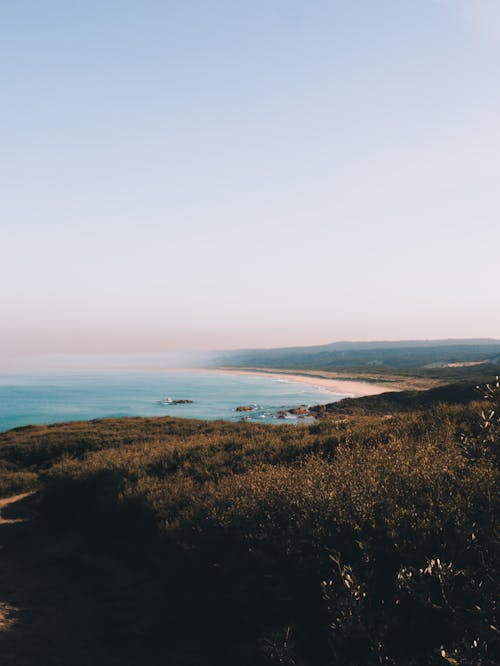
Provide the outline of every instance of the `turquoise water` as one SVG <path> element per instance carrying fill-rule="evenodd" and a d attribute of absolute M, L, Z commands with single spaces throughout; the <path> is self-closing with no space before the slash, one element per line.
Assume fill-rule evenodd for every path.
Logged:
<path fill-rule="evenodd" d="M 109 371 L 105 372 L 80 372 L 24 374 L 0 374 L 0 431 L 29 424 L 40 424 L 105 417 L 140 416 L 161 416 L 168 415 L 190 418 L 240 420 L 242 414 L 235 411 L 236 406 L 256 404 L 256 410 L 246 414 L 254 422 L 284 422 L 277 419 L 273 412 L 305 404 L 310 405 L 332 402 L 345 397 L 310 385 L 262 376 L 199 372 L 170 371 L 166 372 Z M 176 405 L 163 405 L 158 402 L 168 396 L 173 399 L 192 399 L 194 404 Z M 288 416 L 286 422 L 296 420 Z"/>

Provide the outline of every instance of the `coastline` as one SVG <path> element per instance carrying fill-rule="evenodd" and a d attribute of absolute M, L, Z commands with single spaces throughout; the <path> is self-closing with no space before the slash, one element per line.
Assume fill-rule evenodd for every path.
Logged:
<path fill-rule="evenodd" d="M 380 394 L 392 390 L 399 390 L 399 387 L 390 386 L 368 382 L 361 380 L 344 380 L 296 371 L 272 371 L 251 369 L 251 370 L 231 368 L 194 368 L 192 369 L 182 369 L 188 371 L 213 373 L 218 374 L 229 374 L 257 376 L 310 385 L 337 395 L 342 395 L 346 397 L 360 397 Z"/>

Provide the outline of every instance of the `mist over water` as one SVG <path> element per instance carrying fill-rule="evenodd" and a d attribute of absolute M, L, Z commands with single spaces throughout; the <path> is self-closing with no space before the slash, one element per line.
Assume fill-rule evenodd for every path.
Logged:
<path fill-rule="evenodd" d="M 169 351 L 167 352 L 119 352 L 97 353 L 55 353 L 15 355 L 0 359 L 0 372 L 11 373 L 49 371 L 96 371 L 119 370 L 162 370 L 169 369 L 211 367 L 215 364 L 216 353 L 199 351 Z"/>

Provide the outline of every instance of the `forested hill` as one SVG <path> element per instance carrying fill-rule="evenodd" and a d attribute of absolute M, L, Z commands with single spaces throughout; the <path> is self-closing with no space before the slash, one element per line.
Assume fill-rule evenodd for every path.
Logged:
<path fill-rule="evenodd" d="M 306 369 L 338 370 L 355 369 L 382 373 L 397 370 L 432 376 L 443 369 L 447 370 L 447 375 L 460 377 L 465 367 L 470 369 L 479 365 L 489 366 L 480 369 L 495 374 L 495 368 L 500 368 L 500 340 L 486 339 L 462 339 L 456 340 L 400 341 L 396 342 L 339 342 L 319 346 L 264 349 L 251 349 L 222 352 L 216 357 L 216 362 L 219 366 Z"/>

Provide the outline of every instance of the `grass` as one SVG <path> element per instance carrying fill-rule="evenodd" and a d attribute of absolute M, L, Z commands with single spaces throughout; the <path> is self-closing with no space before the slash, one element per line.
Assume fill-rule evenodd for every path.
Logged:
<path fill-rule="evenodd" d="M 475 386 L 468 383 L 458 383 L 435 387 L 425 390 L 410 390 L 388 391 L 378 395 L 355 398 L 347 398 L 337 402 L 315 407 L 312 411 L 318 415 L 381 414 L 391 414 L 395 412 L 410 412 L 416 410 L 423 410 L 431 408 L 437 404 L 467 404 L 477 399 L 477 392 Z"/>
<path fill-rule="evenodd" d="M 487 410 L 498 401 L 498 391 L 491 389 L 488 403 L 436 404 L 445 394 L 411 408 L 392 401 L 328 415 L 313 425 L 281 426 L 172 419 L 118 419 L 18 429 L 0 435 L 0 462 L 4 494 L 25 484 L 41 488 L 41 516 L 47 529 L 56 534 L 76 530 L 94 557 L 105 557 L 118 569 L 124 565 L 146 573 L 151 584 L 129 592 L 142 617 L 156 617 L 155 629 L 147 635 L 148 654 L 172 646 L 168 664 L 294 664 L 308 666 L 335 664 L 495 664 L 498 659 L 498 624 L 496 618 L 498 538 L 498 433 L 495 418 Z M 133 613 L 122 620 L 132 628 L 137 619 Z"/>

